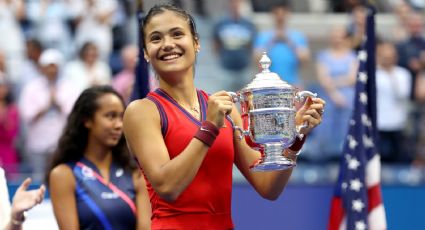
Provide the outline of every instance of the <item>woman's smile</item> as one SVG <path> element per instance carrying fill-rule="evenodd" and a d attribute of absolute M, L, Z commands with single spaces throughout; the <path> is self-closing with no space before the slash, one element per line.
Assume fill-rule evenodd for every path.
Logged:
<path fill-rule="evenodd" d="M 177 59 L 181 57 L 182 55 L 182 54 L 175 52 L 170 53 L 164 54 L 160 56 L 160 60 L 165 61 L 169 61 Z"/>

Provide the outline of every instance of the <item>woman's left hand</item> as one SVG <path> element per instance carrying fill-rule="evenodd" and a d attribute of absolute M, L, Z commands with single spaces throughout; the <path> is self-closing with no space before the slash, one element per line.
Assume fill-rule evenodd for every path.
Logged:
<path fill-rule="evenodd" d="M 314 98 L 308 97 L 305 102 L 303 106 L 297 111 L 295 119 L 297 127 L 298 126 L 305 124 L 303 123 L 308 123 L 308 127 L 303 128 L 299 131 L 303 134 L 307 134 L 311 132 L 311 130 L 321 123 L 324 110 L 325 102 L 323 99 L 319 98 Z"/>

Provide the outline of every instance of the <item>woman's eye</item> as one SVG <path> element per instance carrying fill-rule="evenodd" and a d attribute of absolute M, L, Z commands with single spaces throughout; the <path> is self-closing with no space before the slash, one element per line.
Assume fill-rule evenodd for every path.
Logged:
<path fill-rule="evenodd" d="M 151 36 L 150 41 L 152 42 L 159 41 L 160 40 L 160 36 Z"/>
<path fill-rule="evenodd" d="M 184 35 L 184 33 L 180 31 L 177 31 L 173 33 L 173 36 L 176 37 L 180 37 Z"/>
<path fill-rule="evenodd" d="M 114 112 L 110 112 L 106 114 L 106 116 L 108 119 L 112 119 L 116 117 L 117 115 L 118 114 Z"/>

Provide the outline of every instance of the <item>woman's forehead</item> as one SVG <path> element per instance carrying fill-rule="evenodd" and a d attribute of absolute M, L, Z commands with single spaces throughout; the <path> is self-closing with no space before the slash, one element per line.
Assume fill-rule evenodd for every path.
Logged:
<path fill-rule="evenodd" d="M 98 106 L 98 110 L 101 110 L 114 108 L 119 107 L 123 107 L 122 103 L 119 97 L 111 93 L 110 93 L 100 96 L 97 100 Z"/>
<path fill-rule="evenodd" d="M 181 28 L 185 29 L 189 29 L 189 25 L 186 18 L 183 17 L 183 16 L 171 11 L 167 10 L 164 11 L 164 12 L 157 14 L 153 16 L 152 17 L 147 24 L 145 30 L 147 33 L 155 31 L 169 30 L 169 28 L 181 27 Z"/>

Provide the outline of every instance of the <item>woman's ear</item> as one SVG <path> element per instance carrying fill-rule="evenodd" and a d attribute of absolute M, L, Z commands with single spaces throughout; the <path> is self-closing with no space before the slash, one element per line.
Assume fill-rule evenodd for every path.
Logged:
<path fill-rule="evenodd" d="M 94 123 L 90 120 L 92 119 L 88 119 L 84 121 L 84 125 L 87 129 L 91 129 L 93 124 Z"/>
<path fill-rule="evenodd" d="M 199 42 L 199 39 L 196 39 L 195 42 L 195 49 L 196 53 L 199 53 L 201 48 L 201 46 Z"/>
<path fill-rule="evenodd" d="M 146 49 L 143 49 L 144 57 L 144 58 L 148 63 L 150 61 L 147 53 L 146 54 Z"/>

